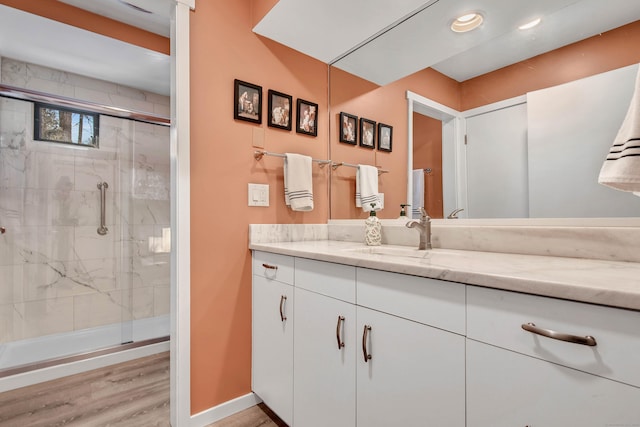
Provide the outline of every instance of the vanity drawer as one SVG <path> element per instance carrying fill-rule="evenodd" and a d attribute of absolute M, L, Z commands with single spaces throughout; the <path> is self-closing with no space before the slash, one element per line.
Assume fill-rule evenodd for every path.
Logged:
<path fill-rule="evenodd" d="M 353 304 L 355 304 L 356 297 L 355 282 L 356 267 L 302 258 L 296 258 L 295 263 L 295 286 Z"/>
<path fill-rule="evenodd" d="M 253 275 L 264 277 L 270 280 L 276 280 L 283 283 L 293 285 L 294 281 L 294 257 L 266 252 L 258 251 L 254 251 L 253 254 L 253 266 L 252 264 Z"/>
<path fill-rule="evenodd" d="M 640 387 L 640 339 L 640 312 L 499 290 L 472 286 L 467 287 L 467 334 L 468 338 L 511 350 L 579 370 Z M 592 346 L 554 339 L 524 330 L 521 325 L 533 323 L 536 327 L 578 337 L 592 336 L 597 344 Z"/>
<path fill-rule="evenodd" d="M 357 305 L 366 307 L 400 317 L 460 334 L 465 334 L 465 285 L 459 283 L 362 268 L 357 268 Z"/>

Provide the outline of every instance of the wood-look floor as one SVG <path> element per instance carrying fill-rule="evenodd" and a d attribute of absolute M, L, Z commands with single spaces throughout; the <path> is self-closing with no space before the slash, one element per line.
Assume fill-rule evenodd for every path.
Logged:
<path fill-rule="evenodd" d="M 86 427 L 111 426 L 134 427 L 170 427 L 169 398 L 169 352 L 160 354 L 6 392 L 0 394 L 0 427 L 52 427 L 57 426 Z M 213 424 L 207 427 L 287 427 L 263 404 L 253 407 Z"/>

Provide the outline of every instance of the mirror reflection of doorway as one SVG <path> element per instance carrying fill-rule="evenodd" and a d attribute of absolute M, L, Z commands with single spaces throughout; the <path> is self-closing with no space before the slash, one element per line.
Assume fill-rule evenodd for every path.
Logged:
<path fill-rule="evenodd" d="M 413 170 L 414 174 L 422 175 L 423 186 L 422 191 L 424 206 L 431 218 L 444 218 L 443 207 L 442 151 L 442 121 L 437 119 L 413 112 Z M 419 186 L 415 186 L 418 180 L 414 179 L 414 192 L 420 192 Z M 410 211 L 414 212 L 420 207 L 412 205 Z M 417 204 L 413 200 L 409 203 Z"/>

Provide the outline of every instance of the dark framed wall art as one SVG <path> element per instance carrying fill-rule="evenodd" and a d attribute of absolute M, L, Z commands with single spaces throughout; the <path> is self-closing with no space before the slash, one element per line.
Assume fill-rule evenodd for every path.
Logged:
<path fill-rule="evenodd" d="M 341 111 L 339 121 L 340 119 L 340 137 L 338 141 L 354 145 L 358 144 L 357 143 L 357 138 L 358 132 L 357 128 L 358 122 L 358 117 Z"/>
<path fill-rule="evenodd" d="M 372 149 L 376 148 L 375 147 L 376 122 L 365 118 L 360 118 L 360 146 Z"/>
<path fill-rule="evenodd" d="M 296 108 L 297 113 L 296 132 L 313 136 L 317 136 L 318 110 L 318 104 L 314 103 L 298 98 Z"/>
<path fill-rule="evenodd" d="M 246 121 L 258 124 L 262 124 L 262 87 L 236 79 L 234 81 L 234 119 Z"/>
<path fill-rule="evenodd" d="M 292 96 L 270 89 L 268 92 L 268 126 L 291 131 L 292 127 L 291 123 L 292 113 L 291 109 L 292 101 Z"/>
<path fill-rule="evenodd" d="M 392 130 L 393 130 L 392 126 L 381 123 L 378 123 L 378 150 L 383 151 L 392 152 Z"/>

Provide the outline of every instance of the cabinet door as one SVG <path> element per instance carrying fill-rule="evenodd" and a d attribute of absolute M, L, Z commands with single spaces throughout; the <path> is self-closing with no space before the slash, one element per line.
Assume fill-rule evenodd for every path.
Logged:
<path fill-rule="evenodd" d="M 507 350 L 467 339 L 467 427 L 556 427 L 579 426 L 583 427 L 628 426 L 638 425 L 640 421 L 640 389 Z"/>
<path fill-rule="evenodd" d="M 416 427 L 434 426 L 443 427 L 463 427 L 465 423 L 465 358 L 464 337 L 425 325 L 361 307 L 357 307 L 359 341 L 361 345 L 357 357 L 357 426 L 362 427 L 387 427 L 391 426 Z M 372 357 L 365 362 L 365 343 L 367 353 Z"/>
<path fill-rule="evenodd" d="M 355 358 L 357 345 L 356 340 L 356 311 L 354 305 L 296 287 L 295 292 L 296 303 L 295 307 L 294 356 L 294 425 L 304 427 L 355 427 Z M 339 347 L 339 341 L 345 345 Z"/>
<path fill-rule="evenodd" d="M 252 343 L 252 389 L 287 425 L 292 425 L 293 403 L 293 311 L 294 294 L 292 286 L 258 276 L 253 276 Z"/>

